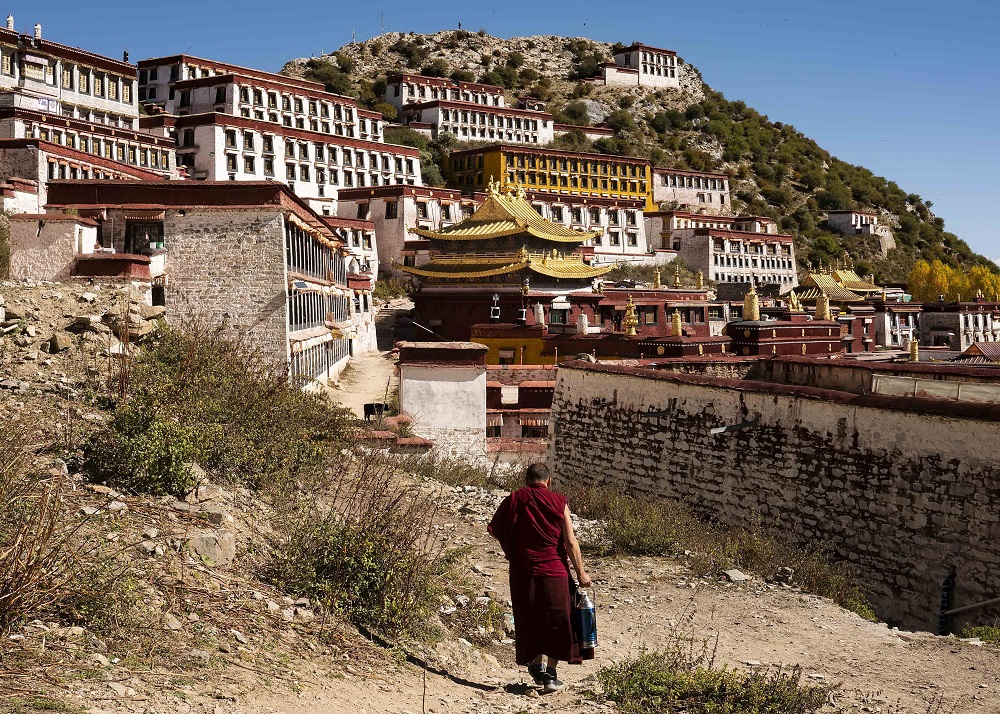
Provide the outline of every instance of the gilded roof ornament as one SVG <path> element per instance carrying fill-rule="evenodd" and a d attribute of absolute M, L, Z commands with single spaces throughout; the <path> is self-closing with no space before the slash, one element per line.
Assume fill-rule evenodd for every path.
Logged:
<path fill-rule="evenodd" d="M 678 288 L 682 287 L 680 275 L 680 265 L 675 265 L 674 277 L 673 286 L 674 288 Z"/>
<path fill-rule="evenodd" d="M 630 294 L 629 294 L 626 306 L 626 310 L 623 324 L 625 328 L 625 334 L 628 336 L 636 336 L 637 334 L 638 320 L 634 303 Z"/>

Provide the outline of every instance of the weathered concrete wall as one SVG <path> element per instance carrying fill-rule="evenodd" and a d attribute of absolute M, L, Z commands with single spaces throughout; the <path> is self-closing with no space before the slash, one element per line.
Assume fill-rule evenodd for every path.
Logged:
<path fill-rule="evenodd" d="M 455 366 L 419 363 L 415 364 L 400 364 L 400 411 L 412 416 L 414 433 L 435 442 L 435 450 L 456 457 L 482 462 L 486 454 L 486 365 Z"/>
<path fill-rule="evenodd" d="M 14 280 L 38 280 L 65 281 L 71 277 L 75 258 L 78 253 L 92 253 L 96 238 L 96 228 L 89 220 L 82 223 L 62 218 L 40 219 L 34 214 L 16 214 L 10 218 L 10 277 Z"/>
<path fill-rule="evenodd" d="M 165 293 L 167 313 L 171 321 L 199 320 L 214 324 L 226 323 L 235 333 L 250 333 L 254 343 L 275 359 L 283 361 L 288 358 L 284 242 L 284 218 L 279 212 L 262 207 L 258 213 L 242 210 L 187 208 L 182 215 L 177 209 L 167 211 L 164 222 L 167 273 L 169 280 Z"/>
<path fill-rule="evenodd" d="M 804 543 L 826 543 L 836 555 L 857 565 L 883 618 L 906 627 L 937 630 L 943 581 L 955 570 L 954 607 L 972 604 L 1000 596 L 1000 512 L 1000 407 L 930 400 L 890 398 L 663 372 L 645 375 L 643 370 L 574 363 L 560 367 L 553 410 L 549 461 L 558 479 L 626 485 L 641 493 L 668 495 L 685 501 L 703 515 L 737 526 L 758 515 L 766 527 Z M 716 436 L 709 429 L 757 419 L 756 427 Z M 996 611 L 970 612 L 972 620 L 991 622 Z M 643 416 L 649 409 L 666 411 L 662 416 Z"/>

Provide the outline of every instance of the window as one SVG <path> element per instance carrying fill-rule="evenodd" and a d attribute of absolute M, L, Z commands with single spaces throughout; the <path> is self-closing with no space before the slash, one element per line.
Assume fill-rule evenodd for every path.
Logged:
<path fill-rule="evenodd" d="M 65 89 L 72 89 L 72 73 L 71 69 L 65 68 L 62 72 L 62 87 Z"/>
<path fill-rule="evenodd" d="M 122 86 L 122 101 L 126 103 L 131 103 L 131 82 L 124 82 Z"/>
<path fill-rule="evenodd" d="M 264 153 L 274 154 L 274 138 L 271 136 L 263 136 L 263 149 Z"/>
<path fill-rule="evenodd" d="M 442 220 L 451 220 L 452 216 L 451 211 L 451 206 L 448 204 L 441 204 L 441 214 Z"/>
<path fill-rule="evenodd" d="M 237 168 L 237 159 L 235 154 L 226 154 L 226 163 L 227 171 L 231 173 L 236 172 Z"/>
<path fill-rule="evenodd" d="M 571 208 L 571 218 L 572 222 L 578 224 L 582 222 L 582 208 Z"/>
<path fill-rule="evenodd" d="M 511 365 L 515 364 L 515 348 L 500 348 L 498 355 L 498 363 L 501 365 Z"/>
<path fill-rule="evenodd" d="M 12 68 L 11 55 L 4 53 L 2 56 L 2 71 L 4 74 L 11 75 L 12 73 Z"/>
<path fill-rule="evenodd" d="M 358 204 L 357 209 L 357 218 L 364 220 L 368 219 L 370 212 L 370 208 L 369 204 Z"/>
<path fill-rule="evenodd" d="M 254 135 L 251 131 L 246 131 L 243 136 L 244 150 L 254 150 Z"/>
<path fill-rule="evenodd" d="M 264 174 L 268 176 L 274 176 L 274 162 L 272 158 L 265 158 L 263 162 L 264 170 Z"/>
<path fill-rule="evenodd" d="M 553 206 L 551 209 L 552 217 L 552 221 L 557 222 L 563 222 L 563 208 L 559 206 Z"/>
<path fill-rule="evenodd" d="M 308 182 L 310 179 L 310 171 L 308 166 L 300 166 L 300 180 Z"/>
<path fill-rule="evenodd" d="M 398 216 L 398 203 L 394 201 L 386 202 L 385 207 L 385 219 L 396 219 Z"/>
<path fill-rule="evenodd" d="M 590 211 L 590 219 L 592 223 L 601 223 L 601 216 L 600 209 L 592 208 Z"/>
<path fill-rule="evenodd" d="M 291 181 L 295 181 L 295 168 L 296 168 L 294 164 L 286 164 L 286 179 Z"/>
<path fill-rule="evenodd" d="M 255 160 L 253 156 L 249 157 L 244 157 L 244 172 L 248 174 L 255 174 Z"/>
<path fill-rule="evenodd" d="M 221 104 L 226 102 L 226 87 L 217 87 L 215 91 L 215 104 Z M 247 88 L 241 88 L 240 93 L 240 101 L 245 103 L 248 102 Z"/>
<path fill-rule="evenodd" d="M 78 87 L 78 91 L 82 93 L 87 93 L 88 91 L 89 75 L 82 72 L 79 76 Z M 151 88 L 150 93 L 150 99 L 155 98 L 155 90 Z M 9 66 L 7 73 L 9 73 Z"/>
<path fill-rule="evenodd" d="M 416 205 L 418 218 L 422 218 L 426 219 L 428 216 L 428 208 L 426 202 L 418 202 Z"/>
<path fill-rule="evenodd" d="M 610 245 L 615 246 L 619 246 L 621 242 L 621 237 L 619 233 L 614 232 L 609 234 L 610 236 Z"/>
<path fill-rule="evenodd" d="M 236 147 L 236 130 L 226 130 L 225 137 L 226 147 L 232 148 Z"/>

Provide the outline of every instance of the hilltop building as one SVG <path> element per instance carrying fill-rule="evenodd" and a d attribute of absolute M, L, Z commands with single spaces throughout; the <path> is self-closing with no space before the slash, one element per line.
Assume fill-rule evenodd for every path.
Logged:
<path fill-rule="evenodd" d="M 384 143 L 381 114 L 360 108 L 356 100 L 327 92 L 319 83 L 184 55 L 143 60 L 139 64 L 139 97 L 144 104 L 161 112 L 140 120 L 144 129 L 175 140 L 178 161 L 192 178 L 210 181 L 281 181 L 320 214 L 335 215 L 338 189 L 388 185 L 422 185 L 418 150 Z"/>
<path fill-rule="evenodd" d="M 828 211 L 827 223 L 833 229 L 845 235 L 853 235 L 874 236 L 878 237 L 880 253 L 883 257 L 896 246 L 893 232 L 890 227 L 879 222 L 879 218 L 876 213 L 856 210 Z"/>
<path fill-rule="evenodd" d="M 966 351 L 975 343 L 1000 341 L 1000 301 L 991 301 L 980 295 L 971 301 L 924 303 L 921 317 L 921 344 L 933 346 L 946 346 L 957 351 Z"/>
<path fill-rule="evenodd" d="M 505 90 L 499 86 L 452 80 L 447 78 L 403 73 L 389 76 L 386 81 L 385 101 L 400 110 L 409 105 L 424 103 L 430 101 L 443 100 L 477 104 L 481 106 L 506 107 Z"/>
<path fill-rule="evenodd" d="M 614 52 L 614 62 L 603 63 L 597 76 L 590 81 L 599 82 L 608 86 L 638 86 L 679 88 L 679 66 L 675 51 L 652 47 L 637 42 L 630 46 Z"/>

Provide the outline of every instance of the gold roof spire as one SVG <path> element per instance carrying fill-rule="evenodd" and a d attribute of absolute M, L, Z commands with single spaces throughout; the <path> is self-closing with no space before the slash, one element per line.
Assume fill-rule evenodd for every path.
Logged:
<path fill-rule="evenodd" d="M 682 319 L 680 314 L 679 309 L 675 309 L 672 315 L 672 335 L 676 337 L 682 337 Z"/>
<path fill-rule="evenodd" d="M 760 304 L 759 297 L 756 291 L 753 282 L 749 291 L 746 295 L 744 299 L 743 320 L 748 321 L 760 321 Z"/>
<path fill-rule="evenodd" d="M 629 294 L 626 306 L 626 310 L 623 324 L 626 329 L 625 334 L 628 336 L 633 336 L 637 335 L 638 320 L 634 303 L 630 294 Z"/>

